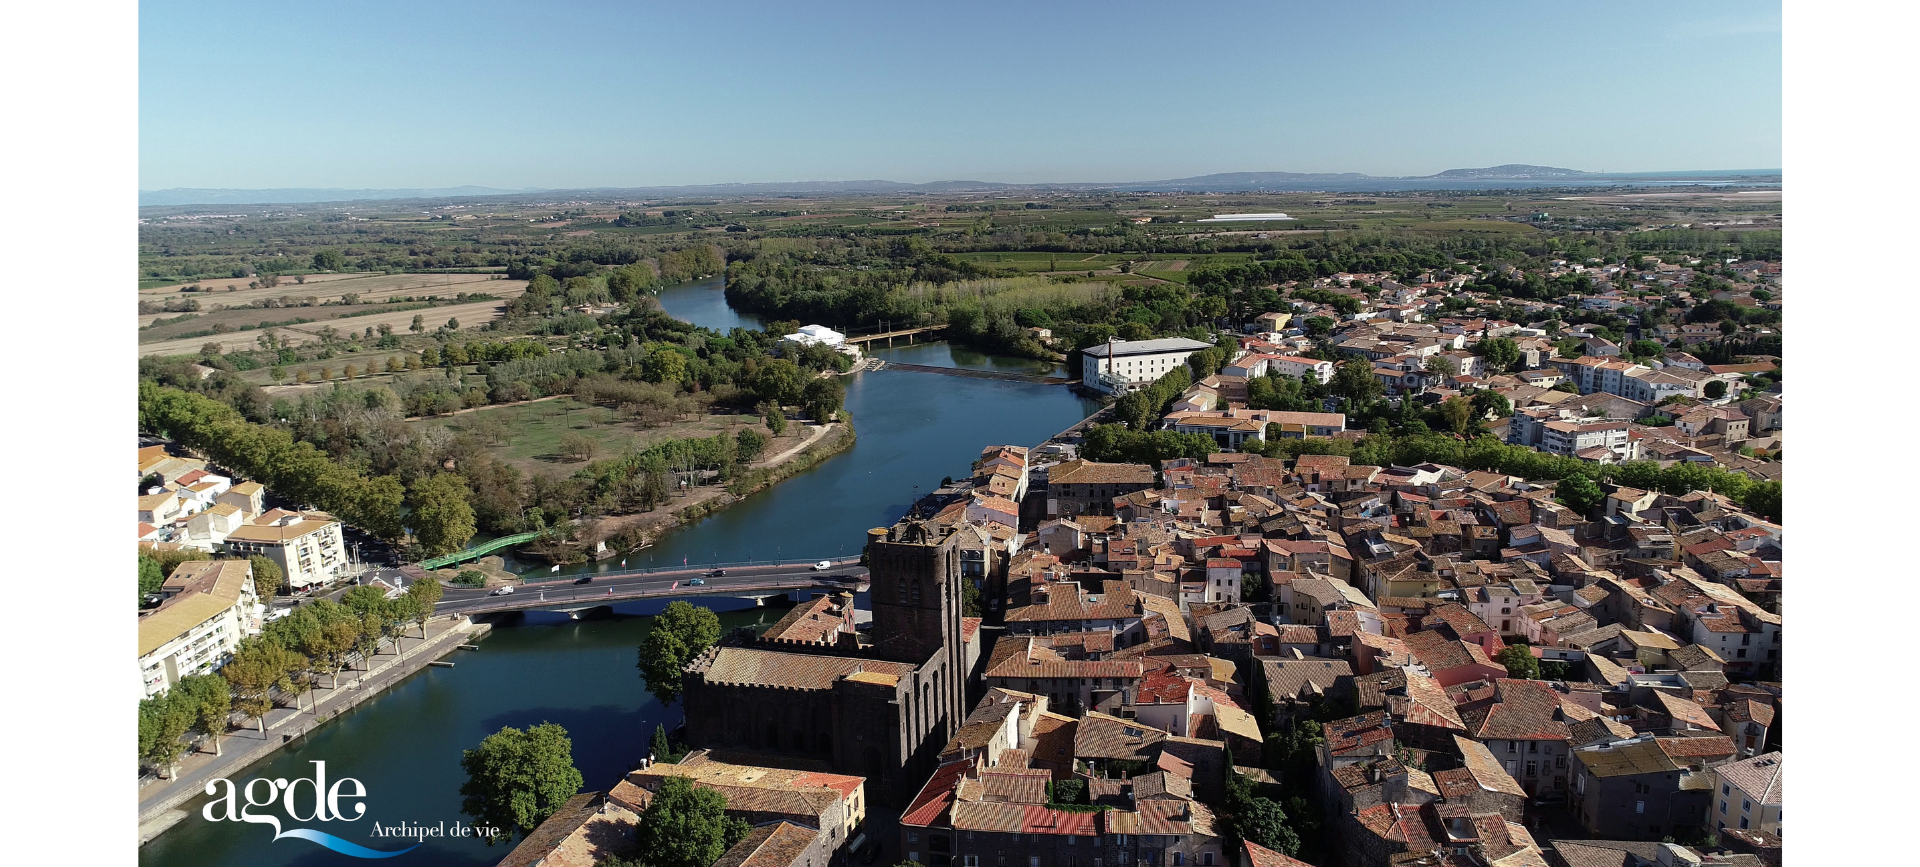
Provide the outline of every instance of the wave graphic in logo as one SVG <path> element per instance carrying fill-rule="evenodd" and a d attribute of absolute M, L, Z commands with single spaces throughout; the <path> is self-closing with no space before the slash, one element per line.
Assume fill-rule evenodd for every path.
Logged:
<path fill-rule="evenodd" d="M 417 843 L 404 849 L 391 851 L 371 849 L 327 833 L 310 829 L 298 828 L 276 833 L 274 840 L 289 837 L 309 840 L 338 853 L 358 858 L 375 859 L 388 858 L 404 854 L 421 845 Z"/>

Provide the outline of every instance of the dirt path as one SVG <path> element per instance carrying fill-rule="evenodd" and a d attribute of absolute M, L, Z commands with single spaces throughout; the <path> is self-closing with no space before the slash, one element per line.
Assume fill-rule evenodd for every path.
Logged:
<path fill-rule="evenodd" d="M 806 440 L 784 452 L 755 464 L 755 468 L 768 468 L 776 466 L 789 460 L 818 441 L 837 426 L 836 422 L 816 428 Z"/>
<path fill-rule="evenodd" d="M 568 394 L 559 394 L 540 398 L 508 403 L 492 404 L 468 408 L 433 416 L 422 416 L 408 421 L 439 419 L 485 410 L 507 407 L 520 406 L 572 396 Z"/>

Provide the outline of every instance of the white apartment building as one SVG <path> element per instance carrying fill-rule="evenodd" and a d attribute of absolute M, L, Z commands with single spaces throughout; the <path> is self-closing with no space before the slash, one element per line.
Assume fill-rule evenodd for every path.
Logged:
<path fill-rule="evenodd" d="M 288 589 L 298 590 L 335 579 L 346 564 L 347 558 L 340 523 L 324 513 L 312 512 L 301 513 L 275 509 L 231 531 L 225 538 L 226 551 L 241 556 L 258 554 L 269 557 L 281 566 Z"/>
<path fill-rule="evenodd" d="M 1194 352 L 1211 348 L 1210 344 L 1185 338 L 1163 338 L 1137 341 L 1115 339 L 1083 350 L 1082 383 L 1088 387 L 1111 394 L 1119 394 L 1144 387 L 1178 366 L 1184 365 Z"/>
<path fill-rule="evenodd" d="M 1613 357 L 1588 356 L 1570 360 L 1558 359 L 1551 363 L 1557 367 L 1580 389 L 1581 394 L 1600 392 L 1628 397 L 1628 382 L 1632 376 L 1652 372 L 1652 368 Z"/>
<path fill-rule="evenodd" d="M 163 585 L 164 600 L 157 609 L 140 617 L 138 631 L 142 699 L 162 694 L 184 677 L 214 672 L 228 660 L 243 638 L 259 632 L 266 609 L 255 593 L 251 565 L 245 560 L 191 561 L 181 564 Z"/>
<path fill-rule="evenodd" d="M 1629 433 L 1629 421 L 1624 419 L 1610 419 L 1592 420 L 1552 420 L 1540 426 L 1540 450 L 1565 456 L 1598 457 L 1591 450 L 1602 449 L 1611 454 L 1613 460 L 1621 461 L 1637 459 L 1639 452 L 1638 443 L 1632 440 Z"/>
<path fill-rule="evenodd" d="M 1334 374 L 1335 366 L 1331 361 L 1298 356 L 1282 355 L 1258 355 L 1248 361 L 1258 360 L 1259 369 L 1248 375 L 1253 376 L 1264 375 L 1269 372 L 1292 378 L 1303 378 L 1310 373 L 1316 377 L 1316 381 L 1323 383 L 1330 381 Z"/>

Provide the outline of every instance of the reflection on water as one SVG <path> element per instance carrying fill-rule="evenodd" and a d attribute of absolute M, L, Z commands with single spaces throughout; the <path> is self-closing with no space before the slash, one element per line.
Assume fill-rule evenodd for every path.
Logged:
<path fill-rule="evenodd" d="M 330 778 L 355 777 L 368 788 L 369 820 L 426 824 L 464 820 L 459 811 L 460 753 L 503 726 L 523 727 L 549 720 L 567 726 L 587 788 L 605 788 L 642 755 L 656 724 L 676 725 L 682 714 L 654 702 L 638 675 L 636 649 L 652 620 L 662 602 L 618 604 L 616 617 L 574 622 L 561 615 L 530 614 L 516 627 L 498 629 L 481 643 L 482 650 L 451 655 L 455 668 L 430 668 L 235 778 L 305 776 L 314 760 L 326 760 Z M 854 448 L 628 557 L 630 567 L 772 558 L 811 559 L 859 553 L 868 528 L 889 525 L 944 476 L 964 476 L 982 448 L 996 444 L 1035 445 L 1099 408 L 1063 387 L 898 371 L 878 371 L 849 376 L 846 405 L 859 433 Z M 141 864 L 221 867 L 340 864 L 344 859 L 300 839 L 273 839 L 260 825 L 205 822 L 195 801 L 188 819 L 141 850 Z M 881 357 L 918 364 L 1037 373 L 1053 372 L 1046 362 L 992 356 L 943 343 L 879 348 Z M 709 325 L 753 327 L 752 320 L 727 310 L 719 290 L 694 284 L 661 293 L 668 312 Z M 430 838 L 408 863 L 480 866 L 497 862 L 508 850 L 471 840 Z M 322 829 L 374 848 L 401 848 L 405 843 L 368 838 L 370 821 Z M 748 608 L 721 615 L 724 626 L 771 621 L 784 611 Z M 614 568 L 618 561 L 561 570 L 563 575 Z M 703 601 L 721 611 L 750 604 L 717 598 Z"/>

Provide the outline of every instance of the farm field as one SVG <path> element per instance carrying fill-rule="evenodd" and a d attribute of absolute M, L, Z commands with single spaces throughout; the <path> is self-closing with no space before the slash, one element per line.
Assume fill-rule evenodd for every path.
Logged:
<path fill-rule="evenodd" d="M 669 438 L 702 438 L 724 433 L 735 436 L 741 429 L 752 426 L 771 439 L 761 457 L 775 456 L 803 442 L 812 431 L 801 421 L 789 421 L 782 436 L 774 438 L 759 417 L 748 414 L 718 414 L 648 428 L 624 418 L 615 410 L 562 396 L 517 404 L 479 408 L 446 416 L 411 419 L 410 424 L 440 426 L 457 432 L 503 431 L 503 439 L 495 440 L 490 451 L 500 459 L 531 475 L 567 475 L 584 463 L 561 455 L 561 438 L 568 433 L 577 433 L 595 442 L 595 459 L 619 455 L 630 449 L 639 450 Z"/>
<path fill-rule="evenodd" d="M 263 322 L 282 322 L 296 318 L 308 318 L 314 322 L 270 327 L 295 345 L 308 341 L 320 341 L 319 329 L 330 326 L 344 332 L 389 325 L 395 332 L 406 333 L 415 315 L 422 315 L 428 328 L 437 328 L 451 319 L 458 319 L 463 330 L 498 318 L 506 301 L 524 292 L 524 281 L 492 281 L 485 284 L 489 293 L 500 296 L 495 300 L 417 308 L 412 305 L 363 304 L 348 306 L 230 310 L 204 313 L 195 318 L 142 333 L 141 355 L 196 355 L 205 344 L 218 343 L 224 351 L 256 348 L 258 335 L 266 328 L 253 327 Z M 168 338 L 168 334 L 206 330 L 217 323 L 234 330 L 218 334 Z M 390 306 L 402 308 L 389 312 L 381 309 Z"/>
<path fill-rule="evenodd" d="M 364 302 L 380 302 L 394 296 L 441 296 L 450 298 L 462 292 L 482 292 L 508 298 L 524 288 L 524 281 L 497 280 L 495 274 L 402 274 L 336 274 L 304 275 L 304 283 L 297 283 L 291 278 L 282 278 L 277 286 L 248 289 L 251 278 L 213 279 L 138 290 L 138 301 L 159 302 L 189 299 L 199 300 L 203 317 L 219 304 L 232 308 L 275 299 L 313 299 L 315 304 L 338 300 L 345 294 L 354 293 Z M 145 327 L 155 320 L 180 315 L 176 313 L 141 313 L 138 325 Z M 181 288 L 198 285 L 209 291 L 182 293 Z M 292 318 L 283 314 L 275 318 Z"/>

